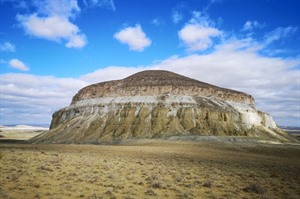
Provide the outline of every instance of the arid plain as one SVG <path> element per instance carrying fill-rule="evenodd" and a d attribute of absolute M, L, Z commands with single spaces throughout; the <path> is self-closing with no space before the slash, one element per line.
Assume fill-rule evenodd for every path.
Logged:
<path fill-rule="evenodd" d="M 0 146 L 0 198 L 117 198 L 207 198 L 292 198 L 300 198 L 300 145 L 228 142 L 196 141 L 136 140 L 117 145 L 74 145 L 52 144 L 26 144 L 2 142 Z"/>

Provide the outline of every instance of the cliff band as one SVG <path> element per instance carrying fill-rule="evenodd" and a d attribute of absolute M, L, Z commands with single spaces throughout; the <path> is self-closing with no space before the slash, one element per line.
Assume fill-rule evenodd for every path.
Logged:
<path fill-rule="evenodd" d="M 248 136 L 285 141 L 290 140 L 289 136 L 278 128 L 271 116 L 265 113 L 255 109 L 253 96 L 244 93 L 219 87 L 195 80 L 181 75 L 166 71 L 158 70 L 140 72 L 121 80 L 109 81 L 91 85 L 82 89 L 74 96 L 70 105 L 54 113 L 49 132 L 33 138 L 31 141 L 37 143 L 89 143 L 93 144 L 114 142 L 126 139 L 137 138 L 164 138 L 179 135 L 211 135 L 234 136 Z"/>

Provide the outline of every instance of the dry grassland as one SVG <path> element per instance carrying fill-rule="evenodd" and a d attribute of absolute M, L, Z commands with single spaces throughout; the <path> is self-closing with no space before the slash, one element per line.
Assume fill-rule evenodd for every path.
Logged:
<path fill-rule="evenodd" d="M 0 198 L 86 198 L 90 199 L 107 198 L 135 199 L 146 198 L 248 198 L 279 198 L 300 198 L 300 146 L 253 144 L 239 144 L 235 143 L 227 144 L 204 142 L 160 141 L 143 141 L 133 142 L 122 145 L 66 145 L 44 144 L 35 145 L 27 144 L 0 144 Z"/>

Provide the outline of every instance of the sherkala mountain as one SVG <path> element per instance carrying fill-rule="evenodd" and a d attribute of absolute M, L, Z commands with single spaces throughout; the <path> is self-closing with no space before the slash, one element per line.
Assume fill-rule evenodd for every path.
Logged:
<path fill-rule="evenodd" d="M 99 83 L 88 86 L 80 90 L 73 98 L 70 106 L 61 109 L 54 113 L 49 132 L 40 135 L 32 139 L 31 142 L 38 143 L 112 143 L 127 139 L 150 138 L 166 138 L 171 136 L 194 135 L 239 136 L 247 136 L 284 141 L 291 140 L 290 136 L 278 128 L 271 116 L 255 108 L 253 97 L 245 93 L 219 87 L 195 80 L 172 72 L 160 70 L 151 70 L 137 73 L 124 79 Z"/>

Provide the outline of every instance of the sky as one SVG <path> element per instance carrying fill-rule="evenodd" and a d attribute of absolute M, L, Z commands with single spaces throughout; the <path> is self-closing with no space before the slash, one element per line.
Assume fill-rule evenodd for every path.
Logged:
<path fill-rule="evenodd" d="M 61 108 L 68 106 L 78 90 L 89 84 L 123 78 L 139 71 L 152 69 L 169 70 L 207 83 L 248 93 L 254 97 L 257 108 L 270 114 L 280 126 L 300 126 L 300 1 L 294 0 L 142 0 L 0 0 L 0 51 L 1 55 L 0 76 L 0 125 L 23 124 L 50 124 L 53 113 Z"/>

